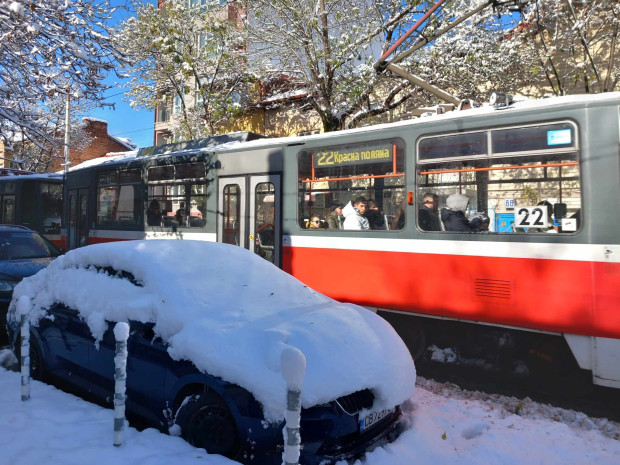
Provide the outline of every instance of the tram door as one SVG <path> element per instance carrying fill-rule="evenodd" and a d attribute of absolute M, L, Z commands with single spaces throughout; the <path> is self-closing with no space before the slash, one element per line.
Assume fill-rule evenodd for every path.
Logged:
<path fill-rule="evenodd" d="M 246 248 L 280 267 L 281 240 L 280 209 L 280 175 L 249 175 L 237 177 L 220 178 L 218 192 L 218 241 L 235 245 Z"/>
<path fill-rule="evenodd" d="M 88 188 L 71 189 L 68 194 L 69 200 L 68 248 L 73 249 L 87 245 L 89 236 L 87 208 L 88 206 Z"/>

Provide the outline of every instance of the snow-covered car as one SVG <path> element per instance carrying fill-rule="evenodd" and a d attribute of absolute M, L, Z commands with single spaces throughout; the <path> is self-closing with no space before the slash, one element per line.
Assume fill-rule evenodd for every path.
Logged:
<path fill-rule="evenodd" d="M 114 388 L 114 323 L 129 322 L 127 373 L 127 411 L 145 418 L 163 430 L 177 431 L 193 445 L 247 463 L 280 463 L 282 459 L 284 414 L 286 409 L 286 385 L 281 372 L 281 352 L 293 346 L 306 357 L 306 370 L 301 392 L 301 463 L 320 463 L 358 457 L 375 445 L 396 438 L 401 424 L 400 406 L 414 393 L 415 367 L 406 347 L 388 323 L 370 311 L 354 305 L 339 303 L 313 290 L 265 260 L 244 249 L 225 244 L 190 241 L 153 240 L 120 242 L 89 246 L 69 252 L 33 277 L 26 278 L 16 287 L 8 315 L 10 334 L 15 350 L 19 350 L 19 322 L 25 314 L 31 325 L 31 369 L 35 378 L 55 377 L 94 394 L 101 399 L 112 399 Z"/>

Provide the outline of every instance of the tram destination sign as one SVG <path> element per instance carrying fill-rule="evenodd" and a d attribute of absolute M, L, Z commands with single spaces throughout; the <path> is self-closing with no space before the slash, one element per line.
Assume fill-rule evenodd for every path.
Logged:
<path fill-rule="evenodd" d="M 317 151 L 313 156 L 313 164 L 315 168 L 319 168 L 365 164 L 386 163 L 391 163 L 393 159 L 393 154 L 391 145 L 383 144 L 384 145 L 365 146 L 353 147 L 338 149 L 330 149 Z"/>

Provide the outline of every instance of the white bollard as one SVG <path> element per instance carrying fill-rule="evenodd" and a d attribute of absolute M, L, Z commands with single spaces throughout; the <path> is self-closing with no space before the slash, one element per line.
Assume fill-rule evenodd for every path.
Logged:
<path fill-rule="evenodd" d="M 126 370 L 127 366 L 127 340 L 129 336 L 129 325 L 124 322 L 118 322 L 114 328 L 114 332 L 116 343 L 116 349 L 114 361 L 115 363 L 115 382 L 114 405 L 114 446 L 119 447 L 123 444 L 124 438 L 125 416 Z"/>
<path fill-rule="evenodd" d="M 292 347 L 288 347 L 281 352 L 281 368 L 282 374 L 287 386 L 287 409 L 285 412 L 285 423 L 284 438 L 285 442 L 283 458 L 284 465 L 297 465 L 299 460 L 301 439 L 300 432 L 301 398 L 301 388 L 305 374 L 306 364 L 306 360 L 303 354 L 299 349 Z"/>
<path fill-rule="evenodd" d="M 26 401 L 30 399 L 30 336 L 29 321 L 26 315 L 22 314 L 21 317 L 21 345 L 20 349 L 21 367 L 21 400 Z"/>

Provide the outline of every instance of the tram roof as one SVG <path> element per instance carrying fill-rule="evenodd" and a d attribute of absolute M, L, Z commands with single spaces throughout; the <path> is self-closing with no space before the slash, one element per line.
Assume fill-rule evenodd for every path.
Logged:
<path fill-rule="evenodd" d="M 280 147 L 290 145 L 298 145 L 302 142 L 320 140 L 338 135 L 350 135 L 371 133 L 375 131 L 430 124 L 440 121 L 446 121 L 466 118 L 483 117 L 499 112 L 531 111 L 537 109 L 551 109 L 555 107 L 568 106 L 587 107 L 607 102 L 620 105 L 620 92 L 609 92 L 598 94 L 586 94 L 535 99 L 516 100 L 509 107 L 502 107 L 492 106 L 488 104 L 480 107 L 394 122 L 344 130 L 333 133 L 326 133 L 303 136 L 294 136 L 275 138 L 271 138 L 244 131 L 214 136 L 208 138 L 139 149 L 126 152 L 110 153 L 105 156 L 86 161 L 71 168 L 70 171 L 78 170 L 106 164 L 126 163 L 135 160 L 153 159 L 174 156 L 188 156 L 212 152 L 226 153 L 242 149 L 247 150 L 272 147 Z"/>
<path fill-rule="evenodd" d="M 62 181 L 63 173 L 35 173 L 21 172 L 17 174 L 13 173 L 7 173 L 0 176 L 0 182 L 13 182 L 19 179 L 28 180 L 49 180 Z"/>

